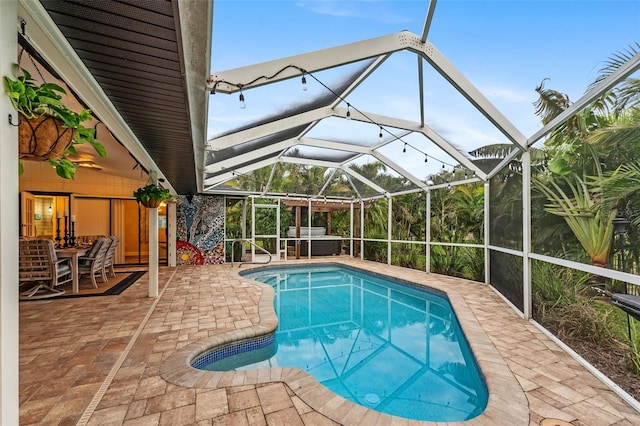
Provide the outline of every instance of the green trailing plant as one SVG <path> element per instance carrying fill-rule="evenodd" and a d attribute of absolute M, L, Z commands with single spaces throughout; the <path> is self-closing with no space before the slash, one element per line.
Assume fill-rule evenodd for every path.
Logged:
<path fill-rule="evenodd" d="M 74 133 L 71 143 L 64 151 L 61 158 L 48 159 L 50 163 L 55 166 L 57 175 L 66 179 L 73 179 L 75 175 L 76 165 L 65 157 L 76 152 L 75 145 L 89 143 L 101 157 L 106 158 L 106 151 L 103 145 L 95 139 L 95 129 L 85 127 L 82 123 L 92 120 L 91 111 L 87 109 L 77 113 L 66 107 L 62 101 L 62 96 L 67 92 L 60 86 L 53 83 L 43 83 L 39 85 L 35 82 L 28 71 L 20 68 L 21 74 L 14 78 L 4 76 L 5 91 L 15 109 L 24 120 L 32 120 L 44 116 L 51 116 L 61 121 L 64 128 L 71 129 Z"/>
<path fill-rule="evenodd" d="M 133 192 L 133 195 L 136 199 L 138 201 L 147 207 L 156 207 L 163 201 L 169 201 L 172 197 L 169 189 L 165 188 L 153 183 L 149 183 L 145 186 L 139 188 Z"/>

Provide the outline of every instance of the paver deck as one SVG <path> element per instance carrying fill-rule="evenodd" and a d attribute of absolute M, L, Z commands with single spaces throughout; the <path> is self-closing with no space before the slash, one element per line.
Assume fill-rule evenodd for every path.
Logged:
<path fill-rule="evenodd" d="M 276 320 L 263 287 L 238 276 L 238 268 L 227 265 L 162 268 L 159 276 L 161 293 L 158 298 L 147 298 L 147 275 L 119 296 L 35 301 L 20 304 L 20 423 L 46 425 L 182 425 L 318 425 L 429 424 L 391 417 L 351 404 L 329 392 L 302 371 L 284 368 L 241 373 L 203 374 L 184 365 L 193 349 L 212 341 L 255 334 L 270 328 Z M 487 380 L 491 396 L 487 414 L 460 425 L 539 425 L 546 419 L 556 419 L 576 425 L 640 425 L 640 414 L 552 341 L 533 324 L 519 317 L 491 288 L 480 284 L 402 268 L 340 257 L 342 263 L 443 289 L 448 293 Z"/>

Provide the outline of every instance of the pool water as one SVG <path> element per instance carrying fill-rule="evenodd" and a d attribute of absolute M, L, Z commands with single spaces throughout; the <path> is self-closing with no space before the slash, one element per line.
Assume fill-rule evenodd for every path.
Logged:
<path fill-rule="evenodd" d="M 264 348 L 231 356 L 203 367 L 215 371 L 280 367 L 297 367 L 307 372 L 332 391 L 357 404 L 392 415 L 418 420 L 449 422 L 471 419 L 484 411 L 488 397 L 486 385 L 450 305 L 445 295 L 369 274 L 346 266 L 269 267 L 246 273 L 242 276 L 271 285 L 275 291 L 275 308 L 279 321 L 274 342 Z"/>

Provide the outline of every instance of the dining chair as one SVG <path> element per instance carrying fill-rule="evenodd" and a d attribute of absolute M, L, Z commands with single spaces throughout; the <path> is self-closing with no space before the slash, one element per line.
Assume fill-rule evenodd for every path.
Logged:
<path fill-rule="evenodd" d="M 116 277 L 114 266 L 114 261 L 115 251 L 119 243 L 119 237 L 114 235 L 108 238 L 112 240 L 106 255 L 105 260 L 103 267 L 105 271 L 105 276 L 108 270 L 111 276 L 112 277 Z"/>
<path fill-rule="evenodd" d="M 93 287 L 98 289 L 98 285 L 96 281 L 96 274 L 100 275 L 103 282 L 107 282 L 107 278 L 104 269 L 104 264 L 107 252 L 111 243 L 111 238 L 102 237 L 94 241 L 91 247 L 85 256 L 80 256 L 78 259 L 78 273 L 80 276 L 85 275 L 90 275 Z"/>
<path fill-rule="evenodd" d="M 19 240 L 19 286 L 32 284 L 29 288 L 20 293 L 20 299 L 31 299 L 51 297 L 64 294 L 64 290 L 56 289 L 56 287 L 72 281 L 72 271 L 70 259 L 58 259 L 55 250 L 54 244 L 52 240 L 45 239 Z"/>

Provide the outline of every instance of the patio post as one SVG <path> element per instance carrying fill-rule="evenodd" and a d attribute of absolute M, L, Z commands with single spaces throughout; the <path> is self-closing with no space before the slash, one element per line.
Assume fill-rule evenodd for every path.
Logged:
<path fill-rule="evenodd" d="M 173 203 L 168 203 L 167 207 L 168 227 L 167 246 L 168 266 L 175 267 L 177 263 L 177 243 L 176 245 L 177 237 L 177 223 L 176 219 L 177 215 L 177 206 L 175 202 L 171 202 Z"/>
<path fill-rule="evenodd" d="M 360 203 L 360 259 L 364 261 L 364 243 L 365 245 L 364 236 L 364 217 L 365 219 L 364 210 L 364 202 L 361 198 Z"/>
<path fill-rule="evenodd" d="M 531 290 L 532 286 L 531 267 L 531 261 L 530 257 L 531 247 L 531 155 L 529 149 L 522 154 L 522 200 L 523 218 L 522 217 L 523 240 L 523 311 L 525 319 L 530 319 L 532 310 Z"/>
<path fill-rule="evenodd" d="M 490 251 L 489 247 L 490 237 L 490 214 L 489 216 L 490 208 L 490 182 L 486 181 L 484 184 L 484 253 L 485 275 L 485 284 L 490 284 Z"/>
<path fill-rule="evenodd" d="M 431 230 L 430 226 L 431 208 L 431 191 L 429 188 L 426 192 L 426 206 L 425 229 L 426 233 L 425 237 L 426 243 L 426 250 L 425 254 L 426 258 L 426 263 L 425 267 L 427 273 L 430 273 L 431 245 Z"/>
<path fill-rule="evenodd" d="M 308 198 L 307 202 L 308 206 L 308 221 L 308 225 L 307 238 L 308 236 L 307 245 L 307 252 L 308 250 L 307 257 L 309 259 L 311 259 L 312 251 L 311 231 L 312 221 L 312 209 L 311 198 Z"/>
<path fill-rule="evenodd" d="M 148 208 L 149 218 L 149 267 L 148 265 L 149 270 L 148 297 L 158 297 L 158 272 L 159 250 L 158 227 L 158 210 L 156 206 L 155 208 Z M 151 171 L 149 175 L 151 182 L 157 185 L 157 174 L 155 171 Z"/>
<path fill-rule="evenodd" d="M 350 257 L 354 257 L 354 209 L 353 200 L 351 200 L 350 203 L 350 240 L 349 251 Z"/>
<path fill-rule="evenodd" d="M 18 205 L 19 194 L 18 189 L 18 128 L 9 123 L 9 113 L 12 117 L 12 123 L 17 123 L 18 117 L 7 96 L 2 95 L 0 102 L 0 156 L 3 160 L 0 164 L 0 198 L 4 207 L 0 212 L 0 337 L 0 392 L 1 396 L 0 417 L 0 424 L 19 424 L 19 377 L 18 298 L 18 238 L 19 234 Z M 13 0 L 0 1 L 0 75 L 12 75 L 12 65 L 17 62 L 17 35 L 18 23 L 17 2 Z"/>
<path fill-rule="evenodd" d="M 388 202 L 388 222 L 387 245 L 387 265 L 391 265 L 392 244 L 391 242 L 393 237 L 392 230 L 392 196 L 389 194 L 387 194 Z"/>

